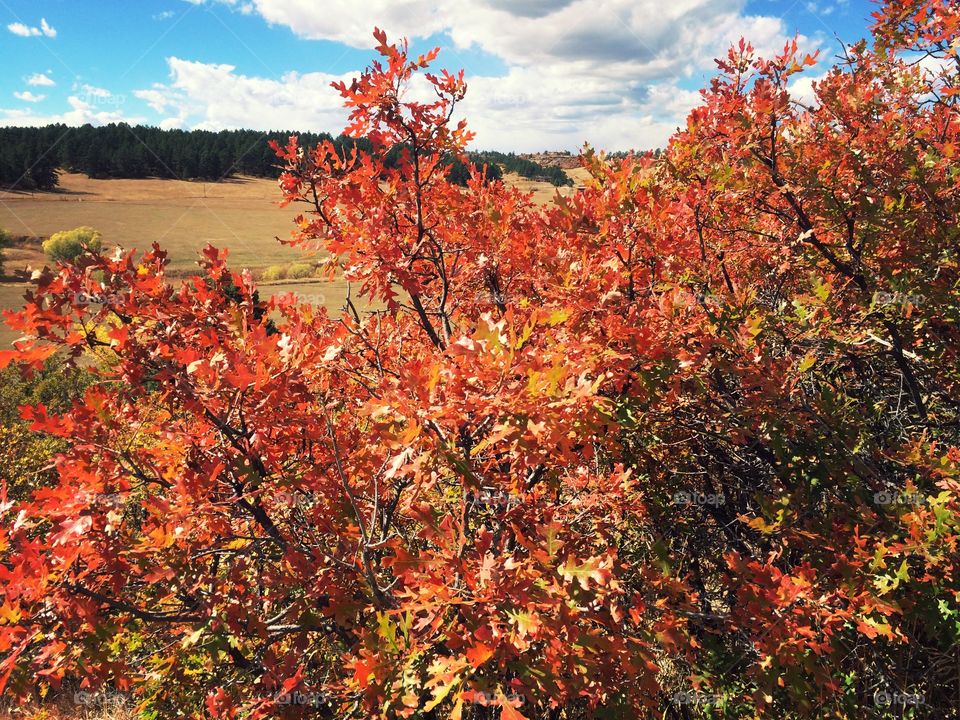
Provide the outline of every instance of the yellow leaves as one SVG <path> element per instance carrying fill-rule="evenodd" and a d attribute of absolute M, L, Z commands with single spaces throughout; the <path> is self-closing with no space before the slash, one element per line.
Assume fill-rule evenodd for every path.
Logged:
<path fill-rule="evenodd" d="M 21 488 L 25 488 L 36 479 L 38 475 L 51 465 L 52 457 L 61 447 L 60 441 L 50 436 L 29 431 L 24 423 L 0 424 L 0 481 L 7 481 L 12 491 L 11 496 L 19 494 Z"/>
<path fill-rule="evenodd" d="M 881 636 L 893 641 L 895 635 L 893 629 L 889 624 L 883 621 L 878 621 L 868 617 L 857 620 L 857 629 L 863 634 L 871 640 Z"/>
<path fill-rule="evenodd" d="M 4 604 L 0 608 L 0 625 L 4 624 L 13 625 L 18 623 L 22 617 L 22 613 L 19 607 L 10 604 L 9 600 L 5 600 Z"/>
<path fill-rule="evenodd" d="M 544 325 L 550 327 L 555 327 L 565 322 L 570 318 L 570 311 L 565 308 L 553 310 L 548 316 L 542 312 L 533 312 L 516 339 L 514 346 L 515 351 L 521 349 L 529 340 L 535 328 L 539 325 Z"/>
<path fill-rule="evenodd" d="M 813 367 L 816 362 L 816 355 L 812 352 L 808 352 L 801 360 L 798 364 L 797 369 L 797 373 L 805 373 Z"/>
<path fill-rule="evenodd" d="M 544 540 L 548 559 L 554 558 L 563 545 L 563 541 L 558 538 L 560 528 L 557 524 L 553 523 L 552 524 L 542 527 L 540 533 Z"/>
<path fill-rule="evenodd" d="M 514 345 L 514 349 L 518 350 L 522 348 L 529 339 L 536 325 L 535 317 L 532 317 L 525 325 L 517 339 Z"/>
<path fill-rule="evenodd" d="M 782 526 L 787 516 L 789 502 L 789 498 L 782 498 L 775 504 L 779 506 L 772 522 L 768 522 L 766 518 L 759 516 L 751 518 L 742 514 L 739 519 L 750 527 L 768 535 L 778 532 Z"/>
<path fill-rule="evenodd" d="M 554 327 L 564 322 L 569 318 L 570 314 L 567 309 L 554 310 L 549 316 L 546 321 L 549 326 Z"/>
<path fill-rule="evenodd" d="M 186 636 L 181 642 L 181 647 L 185 649 L 197 644 L 204 633 L 204 629 L 200 628 Z"/>
<path fill-rule="evenodd" d="M 885 560 L 887 549 L 883 543 L 879 543 L 869 566 L 871 570 L 884 569 L 887 567 Z"/>
<path fill-rule="evenodd" d="M 813 291 L 816 298 L 822 302 L 826 302 L 833 290 L 833 284 L 828 280 L 823 279 L 816 275 L 813 279 Z"/>
<path fill-rule="evenodd" d="M 424 712 L 429 712 L 446 699 L 450 692 L 454 686 L 455 682 L 450 682 L 450 683 L 439 686 L 433 691 L 431 700 L 426 703 L 424 707 Z"/>
<path fill-rule="evenodd" d="M 558 568 L 558 572 L 565 581 L 569 582 L 575 580 L 584 591 L 589 589 L 591 580 L 598 585 L 603 584 L 609 578 L 610 570 L 604 567 L 599 558 L 590 558 L 579 564 L 572 558 L 568 558 L 564 565 Z"/>
<path fill-rule="evenodd" d="M 747 348 L 753 347 L 756 343 L 756 338 L 763 330 L 764 320 L 764 316 L 753 312 L 742 324 L 741 334 L 743 345 Z"/>
<path fill-rule="evenodd" d="M 507 343 L 507 336 L 505 332 L 506 321 L 495 322 L 490 313 L 486 313 L 481 316 L 476 329 L 471 339 L 475 341 L 485 343 L 486 347 L 488 351 L 498 350 L 504 347 Z"/>
<path fill-rule="evenodd" d="M 880 575 L 874 579 L 874 584 L 878 591 L 878 594 L 882 596 L 899 587 L 904 582 L 909 581 L 909 569 L 906 560 L 903 560 L 897 571 L 892 575 Z"/>
<path fill-rule="evenodd" d="M 427 389 L 432 393 L 437 387 L 441 377 L 441 369 L 439 364 L 434 364 L 429 369 L 429 375 L 426 384 Z"/>
<path fill-rule="evenodd" d="M 550 397 L 556 397 L 569 372 L 569 368 L 561 356 L 556 356 L 551 367 L 547 371 L 530 370 L 528 374 L 527 391 L 533 397 L 544 395 Z"/>
<path fill-rule="evenodd" d="M 511 622 L 516 626 L 518 634 L 522 637 L 526 637 L 536 633 L 540 629 L 541 623 L 538 616 L 528 611 L 521 611 L 507 610 L 507 615 Z"/>
<path fill-rule="evenodd" d="M 424 705 L 424 712 L 430 712 L 447 698 L 453 689 L 463 681 L 457 673 L 449 671 L 447 662 L 439 659 L 430 665 L 428 671 L 432 677 L 426 684 L 427 688 L 433 687 L 430 700 Z M 458 703 L 463 701 L 458 698 Z"/>

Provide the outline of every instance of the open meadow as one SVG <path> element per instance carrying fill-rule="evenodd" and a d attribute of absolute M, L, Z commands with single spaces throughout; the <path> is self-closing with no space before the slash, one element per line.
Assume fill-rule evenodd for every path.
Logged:
<path fill-rule="evenodd" d="M 15 236 L 46 237 L 56 232 L 86 225 L 102 232 L 104 250 L 117 246 L 143 251 L 156 241 L 170 254 L 170 270 L 184 275 L 195 269 L 199 251 L 208 244 L 229 249 L 231 267 L 260 271 L 272 265 L 286 265 L 303 259 L 304 252 L 281 244 L 277 239 L 288 237 L 302 206 L 279 207 L 280 193 L 274 180 L 242 177 L 216 183 L 158 179 L 91 179 L 81 174 L 65 173 L 60 176 L 60 188 L 54 192 L 0 192 L 0 226 Z M 347 291 L 345 282 L 288 281 L 262 285 L 262 297 L 293 291 L 307 302 L 324 305 L 333 311 L 341 308 Z M 38 245 L 19 245 L 5 251 L 7 274 L 39 268 L 48 262 Z M 571 186 L 562 188 L 508 174 L 505 181 L 532 194 L 536 203 L 551 203 L 557 192 L 567 197 L 575 191 Z M 23 282 L 4 282 L 0 284 L 0 311 L 20 307 L 28 285 Z M 7 347 L 18 335 L 4 324 L 0 325 L 0 347 Z M 583 169 L 567 170 L 576 183 L 583 182 Z"/>

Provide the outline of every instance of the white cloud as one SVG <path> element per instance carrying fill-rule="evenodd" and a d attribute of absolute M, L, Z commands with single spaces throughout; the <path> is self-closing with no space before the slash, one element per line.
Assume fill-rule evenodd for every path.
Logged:
<path fill-rule="evenodd" d="M 14 92 L 14 96 L 19 100 L 32 103 L 40 102 L 46 99 L 46 95 L 37 95 L 29 91 L 25 91 L 21 92 Z"/>
<path fill-rule="evenodd" d="M 729 45 L 744 36 L 765 56 L 781 51 L 790 34 L 780 18 L 745 13 L 746 0 L 605 0 L 445 0 L 368 0 L 361 6 L 354 0 L 328 0 L 319 14 L 313 0 L 185 0 L 197 5 L 214 2 L 244 11 L 254 10 L 271 24 L 286 26 L 301 37 L 341 42 L 356 47 L 373 48 L 372 22 L 385 29 L 393 41 L 405 35 L 413 40 L 445 32 L 454 46 L 441 54 L 440 65 L 457 68 L 457 50 L 478 49 L 499 58 L 508 69 L 503 77 L 468 76 L 469 90 L 463 110 L 478 134 L 476 146 L 501 149 L 532 150 L 550 147 L 575 149 L 585 141 L 607 149 L 642 148 L 661 145 L 698 101 L 698 94 L 683 87 L 700 85 L 714 70 L 713 58 L 724 54 Z M 185 61 L 170 59 L 174 83 L 156 86 L 141 97 L 156 107 L 167 107 L 167 124 L 188 124 L 196 117 L 211 127 L 227 117 L 234 126 L 276 127 L 275 118 L 291 118 L 283 126 L 337 131 L 341 125 L 316 125 L 320 119 L 340 117 L 332 106 L 337 97 L 321 86 L 313 97 L 296 95 L 272 80 L 239 76 L 225 66 L 185 66 Z M 287 111 L 278 112 L 269 93 L 275 92 Z M 209 87 L 229 89 L 210 98 Z M 800 37 L 802 47 L 812 50 L 810 38 Z M 294 120 L 313 121 L 301 126 Z"/>
<path fill-rule="evenodd" d="M 153 15 L 152 18 L 155 21 L 164 21 L 173 18 L 177 13 L 171 10 L 168 10 Z"/>
<path fill-rule="evenodd" d="M 112 93 L 108 90 L 86 84 L 80 86 L 81 94 L 85 96 L 96 98 L 108 98 L 112 96 Z"/>
<path fill-rule="evenodd" d="M 618 79 L 598 76 L 585 77 L 572 86 L 563 70 L 537 69 L 516 67 L 504 77 L 468 77 L 468 92 L 461 109 L 477 134 L 475 147 L 522 151 L 549 149 L 578 149 L 585 140 L 606 149 L 642 149 L 663 146 L 666 140 L 700 98 L 699 92 L 684 89 L 673 83 L 646 84 L 639 82 L 621 83 Z"/>
<path fill-rule="evenodd" d="M 163 116 L 162 127 L 180 127 L 209 129 L 234 128 L 339 131 L 347 118 L 339 96 L 329 85 L 336 80 L 347 80 L 353 75 L 337 76 L 325 73 L 289 73 L 278 79 L 273 79 L 237 74 L 234 66 L 223 64 L 209 64 L 172 57 L 167 60 L 171 76 L 171 82 L 136 91 L 134 95 L 148 104 L 154 111 Z"/>
<path fill-rule="evenodd" d="M 12 34 L 24 37 L 38 36 L 41 35 L 41 31 L 37 28 L 31 28 L 21 23 L 10 23 L 7 27 Z"/>
<path fill-rule="evenodd" d="M 597 78 L 571 86 L 563 71 L 512 68 L 505 77 L 468 76 L 469 93 L 461 109 L 478 135 L 474 147 L 522 151 L 550 148 L 577 148 L 587 139 L 607 149 L 660 147 L 699 99 L 699 93 L 668 84 L 621 83 L 617 78 Z M 172 80 L 133 93 L 162 118 L 161 127 L 216 129 L 224 128 L 285 129 L 340 132 L 347 118 L 339 94 L 329 86 L 332 81 L 352 78 L 355 73 L 338 76 L 325 73 L 289 73 L 278 80 L 238 74 L 234 66 L 193 62 L 174 57 L 167 59 Z M 422 83 L 411 88 L 411 97 L 417 98 L 427 90 Z"/>
<path fill-rule="evenodd" d="M 27 84 L 31 86 L 53 86 L 56 84 L 47 74 L 41 73 L 35 73 L 26 79 Z"/>
<path fill-rule="evenodd" d="M 784 23 L 780 18 L 744 14 L 745 0 L 620 0 L 471 0 L 368 0 L 361 6 L 353 0 L 327 0 L 322 13 L 316 12 L 316 0 L 186 0 L 194 4 L 218 3 L 237 8 L 251 7 L 270 23 L 286 26 L 301 37 L 337 41 L 359 48 L 371 47 L 374 21 L 392 37 L 424 38 L 442 32 L 448 33 L 460 48 L 479 47 L 513 65 L 545 60 L 601 66 L 624 63 L 644 69 L 644 75 L 674 74 L 688 66 L 712 67 L 712 58 L 743 34 L 760 48 L 775 40 L 774 49 L 779 50 L 786 35 Z"/>
<path fill-rule="evenodd" d="M 781 51 L 790 34 L 781 18 L 746 12 L 746 0 L 514 0 L 366 0 L 327 0 L 319 13 L 315 0 L 184 0 L 195 5 L 218 3 L 242 13 L 256 13 L 271 24 L 287 27 L 301 37 L 335 41 L 362 48 L 373 48 L 372 26 L 375 21 L 395 40 L 407 35 L 414 41 L 441 33 L 451 39 L 438 64 L 455 69 L 463 63 L 457 51 L 477 49 L 500 60 L 507 70 L 496 77 L 488 73 L 468 75 L 469 92 L 461 110 L 477 133 L 475 147 L 511 150 L 576 149 L 585 141 L 610 150 L 662 146 L 700 97 L 688 88 L 699 86 L 715 70 L 712 60 L 743 35 L 766 56 Z M 339 131 L 347 118 L 338 94 L 329 87 L 331 81 L 353 78 L 356 71 L 339 77 L 325 72 L 290 73 L 276 78 L 240 74 L 233 65 L 169 57 L 170 80 L 138 90 L 133 94 L 158 114 L 162 127 L 283 129 Z M 70 110 L 61 117 L 94 118 L 108 123 L 115 114 L 99 107 L 120 99 L 102 88 L 75 87 Z M 804 49 L 812 49 L 810 38 L 800 38 Z M 39 32 L 50 29 L 43 20 Z"/>
<path fill-rule="evenodd" d="M 806 107 L 815 107 L 818 103 L 814 85 L 827 77 L 828 71 L 818 74 L 811 72 L 805 72 L 796 77 L 788 86 L 788 91 L 792 100 Z"/>
<path fill-rule="evenodd" d="M 58 35 L 56 29 L 49 25 L 44 17 L 42 18 L 40 27 L 29 26 L 19 22 L 8 24 L 7 28 L 12 34 L 23 37 L 39 37 L 44 36 L 50 38 L 54 38 Z"/>
<path fill-rule="evenodd" d="M 28 109 L 0 109 L 0 126 L 39 126 L 51 124 L 63 124 L 71 126 L 79 126 L 89 123 L 96 126 L 112 123 L 126 122 L 130 124 L 142 123 L 145 119 L 141 117 L 127 117 L 115 110 L 100 110 L 93 105 L 76 96 L 70 96 L 67 100 L 71 109 L 61 114 L 39 115 Z"/>
<path fill-rule="evenodd" d="M 236 9 L 245 14 L 252 14 L 256 9 L 253 1 L 247 0 L 214 0 L 214 2 L 218 2 Z M 193 5 L 204 5 L 208 0 L 183 0 L 186 2 Z"/>

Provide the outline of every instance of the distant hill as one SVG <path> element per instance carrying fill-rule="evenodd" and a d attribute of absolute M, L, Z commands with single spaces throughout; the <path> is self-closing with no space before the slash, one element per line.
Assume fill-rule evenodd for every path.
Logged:
<path fill-rule="evenodd" d="M 520 157 L 545 167 L 557 167 L 563 169 L 573 169 L 581 166 L 578 157 L 567 151 L 548 151 L 539 153 L 525 154 L 521 154 Z"/>

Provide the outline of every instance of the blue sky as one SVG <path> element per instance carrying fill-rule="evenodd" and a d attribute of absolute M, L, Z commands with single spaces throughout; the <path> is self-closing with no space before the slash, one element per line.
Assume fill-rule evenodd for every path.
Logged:
<path fill-rule="evenodd" d="M 612 150 L 660 145 L 697 101 L 697 92 L 712 72 L 712 60 L 741 35 L 768 53 L 798 32 L 804 47 L 835 54 L 838 38 L 849 41 L 865 36 L 873 3 L 863 0 L 364 0 L 0 0 L 0 124 L 141 122 L 166 127 L 283 129 L 340 131 L 345 117 L 329 82 L 356 74 L 372 57 L 372 27 L 379 24 L 393 36 L 407 35 L 415 49 L 442 46 L 441 66 L 466 69 L 470 88 L 463 110 L 478 135 L 476 147 L 520 151 L 577 148 L 585 141 Z"/>

